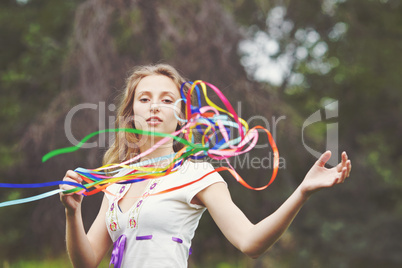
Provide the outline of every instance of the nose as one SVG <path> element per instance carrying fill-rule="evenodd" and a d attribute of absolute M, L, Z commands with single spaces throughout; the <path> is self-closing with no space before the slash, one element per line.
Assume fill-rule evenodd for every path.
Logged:
<path fill-rule="evenodd" d="M 150 111 L 153 112 L 159 112 L 160 110 L 160 108 L 158 104 L 157 103 L 153 103 L 152 105 L 151 103 Z"/>

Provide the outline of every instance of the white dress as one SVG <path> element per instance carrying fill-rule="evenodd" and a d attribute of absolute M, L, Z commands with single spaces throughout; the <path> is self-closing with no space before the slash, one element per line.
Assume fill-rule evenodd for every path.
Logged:
<path fill-rule="evenodd" d="M 186 161 L 177 171 L 166 176 L 155 179 L 150 179 L 142 197 L 138 199 L 131 209 L 123 214 L 118 206 L 118 202 L 127 192 L 131 184 L 114 184 L 106 189 L 114 195 L 106 194 L 109 200 L 109 207 L 106 217 L 106 225 L 113 242 L 117 240 L 123 233 L 127 238 L 121 267 L 173 268 L 187 267 L 187 262 L 190 251 L 191 242 L 200 219 L 206 208 L 202 206 L 190 203 L 198 192 L 215 183 L 220 182 L 225 183 L 222 177 L 216 172 L 212 173 L 201 180 L 197 180 L 207 173 L 214 170 L 211 164 L 204 162 L 198 162 Z M 183 188 L 159 195 L 149 196 L 151 194 L 182 185 L 187 183 L 191 183 Z"/>

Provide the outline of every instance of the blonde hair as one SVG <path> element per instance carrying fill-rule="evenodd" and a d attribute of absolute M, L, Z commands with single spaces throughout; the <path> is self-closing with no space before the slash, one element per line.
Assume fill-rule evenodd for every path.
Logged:
<path fill-rule="evenodd" d="M 135 128 L 133 106 L 135 91 L 142 78 L 153 75 L 163 75 L 171 79 L 177 85 L 177 89 L 180 90 L 181 85 L 187 81 L 183 78 L 175 68 L 167 64 L 158 64 L 154 65 L 139 66 L 134 69 L 126 81 L 125 91 L 120 95 L 120 103 L 117 110 L 117 115 L 115 125 L 116 128 Z M 112 145 L 106 152 L 103 159 L 103 164 L 119 163 L 129 159 L 139 154 L 139 149 L 137 145 L 139 138 L 137 134 L 125 132 L 118 132 Z M 174 142 L 173 147 L 175 153 L 183 147 L 182 143 Z M 181 104 L 181 111 L 183 115 L 185 112 L 185 105 Z M 184 89 L 185 94 L 188 90 L 187 84 Z M 176 129 L 176 130 L 180 129 L 179 124 Z"/>

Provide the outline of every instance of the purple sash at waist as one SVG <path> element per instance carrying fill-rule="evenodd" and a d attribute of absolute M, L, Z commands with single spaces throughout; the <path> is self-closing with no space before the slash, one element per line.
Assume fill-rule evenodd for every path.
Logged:
<path fill-rule="evenodd" d="M 114 242 L 114 245 L 110 262 L 109 267 L 110 268 L 111 265 L 114 264 L 114 268 L 120 268 L 123 257 L 126 241 L 127 237 L 123 234 Z"/>

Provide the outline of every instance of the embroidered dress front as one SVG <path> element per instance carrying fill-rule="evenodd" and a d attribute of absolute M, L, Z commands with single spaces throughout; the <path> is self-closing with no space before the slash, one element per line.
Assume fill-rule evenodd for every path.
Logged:
<path fill-rule="evenodd" d="M 124 197 L 130 187 L 135 187 L 135 184 L 120 185 L 116 184 L 106 188 L 115 195 L 106 195 L 109 200 L 109 206 L 106 218 L 106 226 L 111 237 L 114 242 L 123 234 L 127 235 L 126 247 L 121 267 L 133 267 L 137 268 L 144 267 L 150 268 L 173 267 L 186 267 L 192 239 L 201 217 L 206 208 L 190 202 L 198 192 L 215 183 L 221 182 L 225 183 L 221 176 L 215 172 L 207 176 L 203 179 L 181 189 L 159 195 L 151 196 L 149 195 L 194 181 L 213 170 L 212 165 L 206 162 L 197 162 L 187 161 L 176 171 L 166 176 L 155 179 L 150 179 L 143 194 L 126 213 L 122 213 L 118 206 L 119 200 Z"/>

